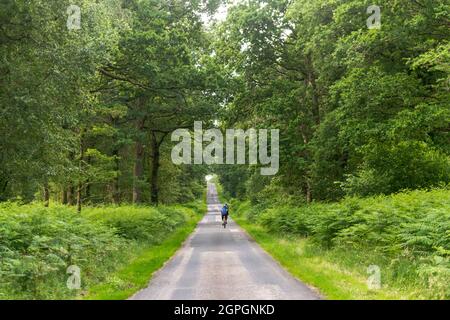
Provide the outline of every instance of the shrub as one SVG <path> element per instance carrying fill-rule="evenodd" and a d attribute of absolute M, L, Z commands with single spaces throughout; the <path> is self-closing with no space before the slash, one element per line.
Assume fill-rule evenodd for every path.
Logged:
<path fill-rule="evenodd" d="M 337 203 L 315 203 L 298 207 L 286 206 L 264 209 L 256 218 L 247 205 L 240 205 L 240 213 L 263 225 L 270 232 L 298 235 L 309 237 L 309 243 L 320 249 L 337 252 L 352 252 L 355 257 L 359 256 L 372 259 L 377 264 L 383 265 L 390 271 L 385 273 L 385 277 L 389 277 L 392 282 L 404 282 L 409 285 L 421 281 L 421 288 L 425 288 L 428 295 L 438 298 L 449 298 L 450 294 L 448 283 L 450 282 L 450 189 L 444 188 L 428 191 L 410 191 L 387 196 L 379 196 L 367 198 L 351 197 Z M 359 263 L 366 263 L 362 259 Z"/>
<path fill-rule="evenodd" d="M 73 208 L 62 206 L 44 208 L 41 203 L 22 206 L 12 203 L 0 204 L 0 299 L 54 299 L 74 297 L 79 291 L 69 290 L 66 285 L 69 275 L 65 272 L 70 265 L 77 265 L 82 271 L 82 289 L 104 280 L 108 274 L 130 259 L 141 247 L 160 243 L 178 227 L 185 223 L 187 217 L 195 214 L 193 209 L 177 206 L 167 207 L 163 206 L 156 208 L 152 207 L 136 206 L 85 208 L 80 215 Z M 193 203 L 192 208 L 201 208 L 200 203 Z"/>
<path fill-rule="evenodd" d="M 126 239 L 144 241 L 151 243 L 159 243 L 166 235 L 185 222 L 185 216 L 181 211 L 170 207 L 166 207 L 162 206 L 157 208 L 150 207 L 128 206 L 123 206 L 119 207 L 109 207 L 89 208 L 82 214 L 94 221 L 101 221 L 116 230 L 118 235 Z"/>
<path fill-rule="evenodd" d="M 437 190 L 430 191 L 416 191 L 401 193 L 390 196 L 380 196 L 369 198 L 348 198 L 338 203 L 326 204 L 314 203 L 310 205 L 298 207 L 286 206 L 266 209 L 260 216 L 259 222 L 270 230 L 282 233 L 291 233 L 305 236 L 310 235 L 313 240 L 327 247 L 339 245 L 344 246 L 367 246 L 376 247 L 387 252 L 398 253 L 407 250 L 415 255 L 420 255 L 436 253 L 440 250 L 450 250 L 450 193 L 448 189 Z"/>
<path fill-rule="evenodd" d="M 87 271 L 92 266 L 102 266 L 108 261 L 112 261 L 111 257 L 123 247 L 124 241 L 115 234 L 115 230 L 110 228 L 99 222 L 93 221 L 77 214 L 73 210 L 62 207 L 56 207 L 49 209 L 31 205 L 25 206 L 18 206 L 14 204 L 9 204 L 0 206 L 0 291 L 7 291 L 9 297 L 26 298 L 45 298 L 49 296 L 61 297 L 70 293 L 65 285 L 67 277 L 66 272 L 67 267 L 74 264 Z"/>

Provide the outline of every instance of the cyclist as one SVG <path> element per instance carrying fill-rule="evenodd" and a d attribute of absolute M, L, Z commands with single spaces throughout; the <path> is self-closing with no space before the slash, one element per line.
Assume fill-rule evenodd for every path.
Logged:
<path fill-rule="evenodd" d="M 222 223 L 223 221 L 222 225 L 225 227 L 227 222 L 229 211 L 229 209 L 228 204 L 226 204 L 222 207 L 221 211 Z"/>

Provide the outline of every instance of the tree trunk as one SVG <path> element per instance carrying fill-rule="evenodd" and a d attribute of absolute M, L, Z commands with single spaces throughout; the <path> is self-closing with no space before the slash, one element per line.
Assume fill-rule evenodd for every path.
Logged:
<path fill-rule="evenodd" d="M 73 204 L 74 206 L 74 187 L 72 183 L 71 183 L 68 188 L 67 191 L 67 203 L 72 206 Z"/>
<path fill-rule="evenodd" d="M 67 188 L 65 188 L 67 193 L 66 196 L 67 200 L 67 204 L 70 206 L 73 206 L 74 204 L 74 199 L 75 191 L 74 186 L 72 181 L 69 181 Z M 72 150 L 69 154 L 69 158 L 72 163 L 75 163 L 75 152 L 73 151 Z"/>
<path fill-rule="evenodd" d="M 311 203 L 312 201 L 312 195 L 310 182 L 307 179 L 306 184 L 306 199 L 307 203 Z"/>
<path fill-rule="evenodd" d="M 80 134 L 79 155 L 79 180 L 77 188 L 77 212 L 81 212 L 82 206 L 82 186 L 83 188 L 82 179 L 83 162 L 84 156 L 84 128 L 82 128 Z"/>
<path fill-rule="evenodd" d="M 144 151 L 144 147 L 140 137 L 137 137 L 135 144 L 135 160 L 133 174 L 133 203 L 137 204 L 138 203 L 142 203 L 142 183 L 143 177 Z M 146 116 L 136 122 L 136 126 L 137 132 L 141 133 L 145 124 Z M 138 104 L 140 108 L 144 105 L 144 101 L 142 99 L 138 99 Z"/>
<path fill-rule="evenodd" d="M 152 156 L 151 185 L 151 203 L 155 205 L 158 205 L 159 199 L 159 192 L 158 177 L 160 165 L 160 142 L 158 142 L 157 138 L 155 134 L 156 133 L 152 133 Z"/>
<path fill-rule="evenodd" d="M 320 123 L 320 112 L 319 101 L 318 97 L 317 90 L 315 75 L 313 74 L 311 74 L 310 82 L 312 91 L 312 97 L 313 115 L 316 125 L 319 125 Z"/>
<path fill-rule="evenodd" d="M 305 148 L 303 152 L 303 157 L 305 161 L 310 162 L 310 151 L 308 150 L 309 140 L 310 142 L 307 132 L 308 131 L 305 124 L 301 124 L 299 127 L 299 130 L 302 137 Z M 304 188 L 302 185 L 302 191 L 306 192 L 305 193 L 305 197 L 308 204 L 312 201 L 312 194 L 310 182 L 310 169 L 309 167 L 304 170 L 306 171 L 305 172 L 303 177 L 305 180 L 305 184 Z"/>
<path fill-rule="evenodd" d="M 3 184 L 1 192 L 2 194 L 6 192 L 6 189 L 8 185 L 8 180 L 6 180 Z"/>
<path fill-rule="evenodd" d="M 49 189 L 48 184 L 46 181 L 44 184 L 44 206 L 47 207 L 49 206 L 50 193 Z"/>
<path fill-rule="evenodd" d="M 139 141 L 137 141 L 135 145 L 135 159 L 134 168 L 133 175 L 134 173 L 133 188 L 133 203 L 141 203 L 142 201 L 142 189 L 141 185 L 143 177 L 143 167 L 144 149 L 143 144 Z"/>
<path fill-rule="evenodd" d="M 82 193 L 81 195 L 82 187 L 81 183 L 82 182 L 78 183 L 77 192 L 77 212 L 81 212 L 82 204 Z"/>
<path fill-rule="evenodd" d="M 5 195 L 7 188 L 8 184 L 8 180 L 5 180 L 5 181 L 2 185 L 0 193 L 0 201 L 4 200 L 6 197 L 6 193 Z"/>
<path fill-rule="evenodd" d="M 88 178 L 85 183 L 85 192 L 84 201 L 87 201 L 89 203 L 91 195 L 91 182 Z M 91 158 L 89 155 L 86 159 L 87 165 L 89 166 L 91 162 Z"/>
<path fill-rule="evenodd" d="M 114 160 L 115 166 L 115 170 L 117 173 L 113 180 L 111 188 L 111 196 L 113 203 L 117 205 L 120 204 L 121 199 L 120 198 L 120 193 L 119 180 L 118 173 L 120 168 L 119 167 L 119 151 L 116 147 L 113 151 Z"/>
<path fill-rule="evenodd" d="M 312 60 L 310 55 L 309 54 L 306 58 L 307 73 L 306 77 L 308 85 L 312 86 L 311 87 L 312 101 L 312 113 L 314 120 L 315 124 L 318 125 L 320 124 L 320 110 L 319 95 L 316 83 L 316 77 Z"/>
<path fill-rule="evenodd" d="M 61 195 L 61 202 L 64 206 L 65 205 L 68 203 L 68 199 L 67 194 L 68 192 L 65 187 L 63 187 Z"/>
<path fill-rule="evenodd" d="M 84 200 L 88 203 L 90 202 L 91 192 L 91 184 L 89 180 L 86 183 L 85 191 L 85 195 Z"/>

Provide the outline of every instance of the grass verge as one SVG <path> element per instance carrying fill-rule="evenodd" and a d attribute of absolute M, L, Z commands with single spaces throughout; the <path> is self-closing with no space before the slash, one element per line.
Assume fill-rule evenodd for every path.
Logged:
<path fill-rule="evenodd" d="M 111 274 L 105 282 L 91 287 L 88 293 L 81 298 L 88 300 L 119 300 L 126 299 L 141 289 L 146 287 L 154 272 L 160 269 L 168 259 L 169 260 L 195 228 L 202 215 L 196 214 L 191 216 L 187 223 L 183 226 L 178 228 L 175 232 L 160 244 L 140 249 L 137 254 L 136 258 L 132 259 L 126 266 Z"/>
<path fill-rule="evenodd" d="M 295 276 L 320 290 L 324 296 L 330 299 L 436 299 L 445 300 L 450 298 L 450 232 L 450 193 L 448 188 L 407 191 L 387 196 L 378 196 L 363 198 L 347 198 L 335 203 L 314 203 L 310 204 L 278 203 L 276 197 L 269 208 L 260 203 L 253 204 L 249 201 L 231 200 L 231 208 L 234 218 L 254 237 L 257 242 Z M 367 283 L 374 280 L 382 286 L 375 289 Z"/>
<path fill-rule="evenodd" d="M 344 268 L 325 255 L 315 253 L 309 245 L 308 240 L 300 237 L 274 234 L 269 233 L 264 227 L 250 223 L 241 217 L 234 217 L 234 220 L 250 234 L 258 244 L 284 267 L 288 271 L 294 276 L 300 280 L 313 287 L 318 289 L 321 295 L 326 299 L 346 300 L 363 299 L 407 299 L 408 295 L 391 288 L 384 288 L 377 290 L 370 290 L 367 285 L 367 277 L 352 269 Z"/>
<path fill-rule="evenodd" d="M 189 234 L 206 211 L 205 199 L 181 205 L 161 206 L 156 207 L 132 205 L 87 207 L 79 214 L 74 207 L 55 205 L 46 208 L 40 203 L 21 205 L 17 203 L 0 203 L 0 299 L 13 300 L 112 299 L 123 299 L 145 286 L 154 271 L 161 267 L 166 260 L 170 258 L 183 241 Z M 69 279 L 73 285 L 81 280 L 79 289 L 68 285 Z M 68 275 L 68 269 L 80 271 Z"/>

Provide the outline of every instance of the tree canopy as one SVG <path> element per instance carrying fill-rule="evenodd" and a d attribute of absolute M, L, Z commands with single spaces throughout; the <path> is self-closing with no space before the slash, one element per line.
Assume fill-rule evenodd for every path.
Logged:
<path fill-rule="evenodd" d="M 372 3 L 364 0 L 253 0 L 228 3 L 228 15 L 224 21 L 205 23 L 227 1 L 211 0 L 138 0 L 76 1 L 80 14 L 80 28 L 67 28 L 72 13 L 69 1 L 45 1 L 5 0 L 0 5 L 0 200 L 19 199 L 26 202 L 36 199 L 52 200 L 81 207 L 83 203 L 149 202 L 155 204 L 187 201 L 201 194 L 205 174 L 212 171 L 219 174 L 226 192 L 234 196 L 246 196 L 261 202 L 269 194 L 283 195 L 305 201 L 338 199 L 347 195 L 389 194 L 404 189 L 426 188 L 448 183 L 450 179 L 449 109 L 450 57 L 450 8 L 447 0 L 380 0 L 375 4 L 381 9 L 380 25 L 369 29 Z M 203 121 L 205 128 L 275 128 L 280 130 L 280 172 L 272 177 L 262 177 L 256 165 L 183 166 L 172 163 L 170 133 L 179 128 L 193 129 L 194 121 Z"/>

